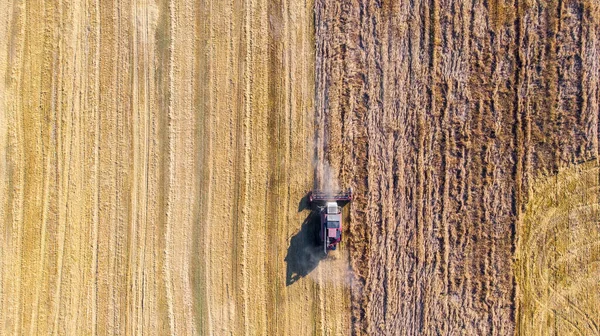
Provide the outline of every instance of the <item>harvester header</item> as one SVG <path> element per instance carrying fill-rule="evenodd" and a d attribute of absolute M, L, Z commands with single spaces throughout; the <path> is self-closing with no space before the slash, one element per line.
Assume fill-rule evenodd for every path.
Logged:
<path fill-rule="evenodd" d="M 309 196 L 309 200 L 311 204 L 318 205 L 324 205 L 328 202 L 337 202 L 342 206 L 352 201 L 352 188 L 349 188 L 346 190 L 329 191 L 317 190 L 310 192 Z"/>

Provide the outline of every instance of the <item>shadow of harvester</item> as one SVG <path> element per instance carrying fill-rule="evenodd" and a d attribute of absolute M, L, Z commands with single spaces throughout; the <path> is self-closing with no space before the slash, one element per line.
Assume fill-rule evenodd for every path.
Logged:
<path fill-rule="evenodd" d="M 294 235 L 291 239 L 285 260 L 287 264 L 286 273 L 286 286 L 290 286 L 301 278 L 306 276 L 318 266 L 319 262 L 326 257 L 322 247 L 319 243 L 320 239 L 319 237 L 320 221 L 318 213 L 312 211 L 304 221 L 299 232 Z"/>

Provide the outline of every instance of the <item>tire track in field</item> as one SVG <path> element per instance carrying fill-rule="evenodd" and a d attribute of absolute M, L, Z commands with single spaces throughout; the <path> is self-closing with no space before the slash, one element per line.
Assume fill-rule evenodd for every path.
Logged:
<path fill-rule="evenodd" d="M 237 183 L 244 184 L 238 197 L 242 199 L 241 213 L 242 215 L 241 225 L 242 237 L 241 245 L 242 250 L 241 257 L 241 276 L 243 277 L 241 286 L 242 298 L 244 334 L 249 335 L 251 326 L 250 321 L 249 297 L 248 254 L 248 250 L 249 244 L 248 240 L 249 234 L 248 230 L 249 226 L 248 220 L 249 216 L 249 202 L 251 171 L 250 153 L 252 146 L 250 135 L 251 125 L 252 102 L 253 98 L 251 89 L 252 79 L 248 74 L 254 61 L 253 48 L 253 38 L 251 28 L 251 18 L 254 12 L 250 10 L 251 1 L 246 0 L 246 9 L 244 20 L 244 27 L 243 31 L 246 39 L 246 53 L 244 61 L 246 75 L 244 79 L 244 84 L 243 113 L 240 113 L 241 125 L 241 129 L 239 133 L 243 133 L 243 145 L 242 149 L 238 149 L 243 157 L 243 165 L 241 171 L 243 178 Z"/>
<path fill-rule="evenodd" d="M 214 333 L 213 317 L 208 308 L 210 276 L 209 268 L 210 264 L 210 247 L 211 235 L 208 229 L 213 215 L 211 201 L 214 197 L 213 189 L 214 165 L 206 163 L 214 154 L 214 136 L 215 112 L 213 108 L 216 94 L 215 74 L 210 55 L 214 55 L 214 45 L 213 41 L 215 36 L 214 17 L 210 15 L 213 9 L 213 3 L 209 1 L 201 1 L 198 6 L 198 14 L 196 31 L 199 39 L 196 52 L 199 65 L 198 70 L 202 77 L 200 83 L 206 84 L 200 86 L 196 92 L 198 92 L 199 130 L 197 139 L 200 146 L 199 164 L 200 174 L 199 188 L 197 194 L 199 195 L 197 221 L 198 225 L 196 231 L 200 237 L 198 265 L 201 265 L 196 269 L 198 276 L 195 280 L 197 285 L 195 309 L 197 318 L 196 323 L 201 334 L 210 334 Z"/>
<path fill-rule="evenodd" d="M 10 78 L 9 75 L 9 60 L 12 52 L 15 37 L 10 28 L 10 25 L 13 21 L 11 17 L 13 10 L 13 5 L 11 1 L 7 1 L 0 5 L 0 9 L 5 16 L 0 21 L 0 35 L 6 37 L 0 46 L 0 51 L 6 50 L 6 57 L 0 58 L 0 105 L 2 109 L 0 113 L 0 218 L 6 220 L 5 225 L 8 225 L 9 211 L 7 203 L 9 193 L 8 186 L 8 129 L 7 124 L 9 107 L 6 95 L 9 89 Z M 5 314 L 5 306 L 4 302 L 5 294 L 5 261 L 8 254 L 6 250 L 7 245 L 4 233 L 0 237 L 0 265 L 2 269 L 0 272 L 0 317 L 0 330 L 4 330 Z"/>
<path fill-rule="evenodd" d="M 64 273 L 68 274 L 66 270 L 70 266 L 65 264 L 65 255 L 69 255 L 69 238 L 67 233 L 70 220 L 74 214 L 69 206 L 71 193 L 75 192 L 71 186 L 71 181 L 73 173 L 71 164 L 74 154 L 74 144 L 73 127 L 74 121 L 75 99 L 71 100 L 66 97 L 73 97 L 75 82 L 77 77 L 73 68 L 72 59 L 65 59 L 67 50 L 73 47 L 69 44 L 73 40 L 58 41 L 58 58 L 67 64 L 58 71 L 57 78 L 58 87 L 62 90 L 57 92 L 57 104 L 60 108 L 57 112 L 57 120 L 61 120 L 57 125 L 57 169 L 62 172 L 57 182 L 57 236 L 57 254 L 56 277 L 54 278 L 53 309 L 54 316 L 50 331 L 54 335 L 65 332 L 69 329 L 68 321 L 59 327 L 59 321 L 66 313 L 61 303 L 63 286 L 67 287 L 71 279 L 67 277 L 62 278 Z M 76 29 L 71 20 L 65 20 L 66 25 L 75 30 L 73 35 L 77 36 Z M 59 4 L 57 9 L 58 15 L 62 16 L 66 6 Z"/>
<path fill-rule="evenodd" d="M 50 196 L 52 187 L 51 180 L 55 177 L 52 171 L 52 164 L 55 163 L 51 154 L 56 142 L 51 141 L 46 141 L 42 149 L 42 156 L 45 160 L 44 169 L 43 193 L 41 208 L 41 218 L 39 259 L 37 273 L 35 298 L 31 311 L 31 318 L 29 328 L 29 334 L 36 334 L 39 326 L 41 304 L 40 300 L 45 282 L 48 281 L 44 277 L 44 269 L 46 264 L 47 244 L 48 237 L 50 233 L 48 229 L 49 223 L 51 216 L 51 204 L 53 203 Z M 53 56 L 49 60 L 45 59 L 44 62 L 46 75 L 41 76 L 51 83 L 45 84 L 41 86 L 50 86 L 49 91 L 54 93 L 56 89 L 56 74 L 53 68 L 56 56 L 56 53 L 51 50 L 55 39 L 49 28 L 44 35 L 44 52 Z M 47 94 L 42 105 L 46 107 L 50 106 L 54 103 L 53 98 L 54 95 Z M 50 17 L 48 8 L 44 8 L 45 19 L 44 20 L 45 25 L 52 25 L 53 21 L 47 19 Z M 53 132 L 50 127 L 44 127 L 47 129 L 41 132 L 50 140 Z M 55 119 L 55 116 L 52 115 L 53 111 L 44 111 L 45 118 Z"/>
<path fill-rule="evenodd" d="M 139 270 L 142 265 L 135 250 L 135 246 L 142 243 L 138 237 L 140 225 L 141 221 L 138 214 L 143 214 L 138 208 L 140 201 L 137 195 L 133 195 L 131 203 L 132 220 L 129 231 L 128 251 L 127 288 L 138 288 L 137 280 L 140 272 Z M 141 28 L 136 29 L 132 37 L 132 52 L 133 56 L 132 77 L 132 106 L 138 106 L 142 105 L 140 96 L 139 69 L 139 54 L 144 52 L 144 36 L 140 32 L 148 29 L 147 22 L 138 10 L 136 2 L 131 2 L 131 11 L 133 19 Z M 147 179 L 147 172 L 142 166 L 141 170 L 138 163 L 140 160 L 140 137 L 143 144 L 148 143 L 147 134 L 140 130 L 140 124 L 145 124 L 140 121 L 140 116 L 138 111 L 134 111 L 132 125 L 133 141 L 133 177 L 132 189 L 141 196 L 143 202 L 143 195 L 147 195 L 147 190 L 141 189 L 139 180 L 143 180 Z M 127 299 L 127 313 L 132 319 L 138 327 L 142 325 L 136 307 L 138 307 L 138 292 Z M 133 323 L 127 323 L 126 328 L 127 333 L 139 332 L 139 329 L 135 330 Z M 140 245 L 140 249 L 144 250 L 144 245 Z M 142 43 L 138 43 L 141 36 Z"/>
<path fill-rule="evenodd" d="M 195 323 L 187 323 L 187 321 L 193 322 L 193 294 L 190 279 L 191 269 L 197 266 L 192 264 L 192 240 L 198 238 L 190 234 L 193 230 L 193 218 L 194 188 L 193 181 L 197 180 L 196 170 L 194 166 L 197 145 L 194 141 L 196 113 L 193 107 L 193 93 L 197 85 L 194 72 L 194 54 L 188 51 L 194 50 L 195 40 L 188 30 L 194 30 L 194 2 L 189 1 L 177 3 L 173 6 L 175 32 L 174 38 L 176 45 L 174 52 L 175 75 L 174 90 L 177 94 L 174 103 L 174 107 L 177 125 L 175 129 L 178 139 L 175 149 L 177 156 L 176 163 L 175 182 L 172 188 L 177 196 L 175 203 L 175 221 L 171 224 L 174 228 L 174 236 L 173 255 L 178 257 L 174 259 L 174 297 L 177 326 L 176 334 L 195 334 Z"/>
<path fill-rule="evenodd" d="M 133 60 L 132 70 L 133 92 L 133 103 L 134 111 L 132 127 L 133 141 L 132 153 L 133 159 L 133 189 L 136 193 L 131 203 L 132 215 L 130 228 L 128 274 L 127 288 L 133 288 L 133 294 L 128 298 L 127 307 L 128 315 L 132 317 L 127 322 L 126 332 L 131 333 L 156 332 L 156 327 L 151 325 L 148 311 L 155 309 L 152 289 L 147 278 L 152 268 L 152 259 L 147 260 L 148 256 L 152 257 L 152 243 L 153 231 L 148 228 L 152 223 L 152 216 L 151 212 L 154 208 L 153 171 L 152 156 L 155 151 L 152 144 L 154 134 L 152 124 L 156 117 L 153 113 L 155 109 L 152 97 L 154 72 L 151 65 L 156 46 L 153 36 L 156 32 L 157 18 L 157 9 L 156 4 L 146 1 L 136 1 L 131 3 L 131 11 L 136 27 L 132 42 Z"/>
<path fill-rule="evenodd" d="M 167 110 L 166 121 L 166 149 L 168 157 L 164 164 L 166 169 L 165 175 L 167 175 L 166 182 L 167 194 L 165 208 L 165 248 L 164 252 L 165 260 L 163 266 L 163 273 L 165 277 L 164 283 L 166 294 L 167 313 L 169 330 L 171 335 L 174 335 L 176 330 L 174 314 L 173 282 L 172 275 L 172 271 L 171 250 L 173 246 L 172 235 L 172 221 L 171 217 L 173 214 L 172 206 L 173 208 L 175 200 L 172 194 L 173 192 L 172 187 L 174 183 L 174 171 L 175 150 L 174 150 L 177 132 L 175 131 L 173 106 L 174 84 L 174 38 L 175 23 L 173 22 L 174 12 L 174 2 L 170 0 L 164 5 L 168 12 L 165 16 L 169 22 L 169 35 L 168 60 L 165 60 L 168 64 L 166 84 L 169 94 L 165 102 Z"/>
<path fill-rule="evenodd" d="M 95 50 L 93 51 L 94 57 L 92 61 L 92 66 L 94 70 L 94 86 L 89 91 L 94 100 L 90 103 L 90 107 L 94 114 L 91 119 L 90 124 L 90 129 L 93 128 L 94 139 L 93 144 L 93 167 L 90 172 L 94 177 L 92 187 L 90 193 L 91 200 L 92 242 L 92 246 L 91 273 L 92 283 L 89 302 L 91 305 L 91 323 L 90 334 L 98 335 L 98 264 L 99 218 L 100 173 L 99 169 L 100 157 L 100 112 L 99 108 L 100 88 L 100 45 L 100 5 L 99 0 L 94 2 L 93 11 L 94 15 L 93 26 L 95 27 L 92 39 Z"/>
<path fill-rule="evenodd" d="M 6 10 L 2 13 L 7 13 L 6 30 L 10 38 L 6 42 L 6 53 L 7 57 L 6 70 L 3 74 L 5 77 L 3 83 L 6 87 L 4 105 L 7 109 L 2 113 L 6 123 L 5 138 L 2 140 L 6 143 L 2 149 L 6 168 L 5 175 L 6 189 L 3 189 L 3 212 L 6 225 L 2 239 L 2 255 L 3 259 L 2 276 L 2 296 L 1 323 L 2 329 L 10 333 L 16 333 L 19 329 L 19 307 L 20 281 L 14 281 L 20 277 L 20 251 L 21 231 L 20 224 L 23 219 L 21 210 L 23 206 L 23 190 L 24 172 L 17 167 L 24 167 L 23 152 L 22 114 L 18 112 L 21 107 L 21 97 L 20 93 L 23 85 L 21 79 L 25 44 L 24 40 L 26 19 L 23 6 L 10 3 L 6 3 Z M 6 294 L 14 293 L 13 297 Z"/>

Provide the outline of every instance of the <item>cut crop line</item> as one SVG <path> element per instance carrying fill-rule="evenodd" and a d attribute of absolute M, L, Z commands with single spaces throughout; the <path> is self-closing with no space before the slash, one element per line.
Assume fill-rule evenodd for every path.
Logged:
<path fill-rule="evenodd" d="M 58 171 L 62 177 L 59 181 L 59 185 L 58 198 L 59 210 L 58 227 L 58 263 L 57 268 L 58 272 L 55 282 L 56 289 L 55 294 L 54 313 L 55 315 L 51 334 L 55 335 L 59 334 L 58 327 L 60 316 L 60 309 L 64 255 L 66 236 L 66 229 L 67 223 L 70 213 L 68 204 L 69 202 L 69 189 L 71 149 L 72 140 L 65 134 L 69 131 L 64 129 L 62 124 L 66 124 L 63 107 L 66 105 L 68 107 L 69 103 L 63 101 L 63 90 L 58 95 L 59 105 L 58 103 L 59 118 L 57 118 L 58 124 L 58 131 L 59 147 L 58 152 L 62 159 L 58 163 Z M 64 56 L 62 44 L 59 44 L 59 55 Z M 63 89 L 65 83 L 60 77 L 58 81 Z M 58 11 L 62 18 L 62 4 L 60 3 Z M 59 76 L 63 73 L 64 69 L 60 69 Z"/>
<path fill-rule="evenodd" d="M 14 291 L 15 296 L 3 302 L 3 310 L 6 309 L 7 322 L 13 327 L 14 333 L 19 329 L 21 314 L 20 315 L 21 305 L 22 253 L 21 249 L 23 240 L 24 198 L 25 173 L 24 169 L 17 169 L 16 175 L 18 180 L 13 185 L 14 190 L 9 198 L 10 202 L 6 202 L 11 208 L 12 220 L 11 229 L 17 231 L 16 237 L 10 240 L 11 244 L 10 269 L 14 274 L 9 275 L 12 279 L 16 279 L 15 284 L 7 286 Z M 17 74 L 18 78 L 15 85 L 15 100 L 12 107 L 14 118 L 14 125 L 10 133 L 14 133 L 14 149 L 15 157 L 10 160 L 15 163 L 15 167 L 25 167 L 25 162 L 24 156 L 25 150 L 24 142 L 25 134 L 23 123 L 23 113 L 18 113 L 19 108 L 23 108 L 23 80 L 25 69 L 25 48 L 27 35 L 24 31 L 28 23 L 27 2 L 22 10 L 23 16 L 22 35 L 23 33 L 20 68 Z M 4 309 L 4 302 L 9 306 Z"/>
<path fill-rule="evenodd" d="M 144 303 L 146 292 L 145 293 L 146 252 L 146 248 L 148 244 L 148 226 L 150 225 L 148 221 L 148 206 L 149 182 L 150 144 L 151 144 L 149 135 L 150 123 L 150 67 L 149 54 L 153 47 L 147 47 L 149 42 L 148 35 L 150 29 L 148 21 L 149 21 L 148 5 L 146 1 L 144 4 L 145 14 L 144 18 L 145 25 L 142 33 L 144 50 L 143 57 L 145 71 L 143 72 L 144 106 L 144 172 L 144 202 L 143 207 L 144 211 L 143 222 L 143 238 L 142 251 L 140 255 L 138 274 L 141 283 L 139 304 L 140 305 L 138 333 L 144 334 L 144 314 L 145 310 Z M 151 309 L 145 308 L 149 311 Z"/>
<path fill-rule="evenodd" d="M 40 296 L 41 288 L 43 285 L 43 272 L 45 261 L 46 251 L 46 239 L 47 223 L 49 207 L 50 179 L 51 162 L 52 152 L 49 148 L 51 147 L 51 142 L 48 146 L 47 151 L 43 151 L 47 148 L 42 147 L 42 157 L 46 157 L 46 161 L 44 173 L 42 209 L 42 216 L 40 240 L 40 254 L 37 274 L 38 278 L 36 288 L 35 301 L 31 314 L 31 322 L 29 332 L 30 336 L 35 334 L 38 326 L 38 317 L 40 306 Z M 55 71 L 52 71 L 51 88 L 50 87 L 51 97 L 51 105 L 52 107 L 56 88 L 56 80 Z M 55 125 L 56 121 L 54 119 L 51 125 Z M 52 130 L 50 130 L 50 134 L 52 134 Z"/>
<path fill-rule="evenodd" d="M 250 160 L 251 140 L 250 134 L 251 124 L 251 118 L 250 120 L 252 101 L 252 65 L 253 59 L 252 26 L 251 21 L 253 0 L 246 0 L 245 7 L 245 26 L 246 49 L 244 78 L 245 82 L 245 90 L 244 95 L 245 100 L 243 129 L 244 127 L 244 191 L 243 210 L 242 245 L 242 261 L 241 270 L 243 279 L 242 286 L 243 306 L 244 328 L 246 336 L 250 334 L 250 325 L 248 305 L 248 276 L 247 271 L 248 255 L 248 224 L 249 208 L 248 210 L 251 166 Z"/>
<path fill-rule="evenodd" d="M 174 246 L 172 240 L 171 223 L 173 201 L 172 196 L 175 177 L 173 172 L 175 159 L 174 138 L 178 135 L 173 125 L 173 106 L 174 80 L 174 45 L 175 27 L 177 23 L 175 19 L 175 7 L 174 0 L 169 0 L 170 39 L 169 58 L 169 90 L 167 119 L 168 135 L 168 150 L 169 160 L 168 165 L 169 175 L 168 196 L 166 216 L 165 235 L 165 252 L 164 250 L 165 261 L 163 269 L 165 276 L 165 286 L 167 298 L 168 314 L 168 320 L 171 335 L 175 335 L 176 328 L 175 323 L 174 308 L 173 287 L 171 269 L 171 253 L 170 249 Z"/>
<path fill-rule="evenodd" d="M 206 137 L 207 141 L 207 158 L 213 158 L 213 143 L 215 136 L 216 127 L 215 114 L 215 101 L 217 96 L 216 73 L 211 63 L 215 50 L 215 30 L 213 22 L 213 15 L 208 15 L 207 21 L 209 29 L 209 35 L 207 53 L 207 62 L 209 67 L 208 84 L 209 87 L 208 94 L 209 107 L 207 112 L 206 123 L 209 127 L 204 127 L 209 129 L 209 136 Z M 204 276 L 205 290 L 204 294 L 207 302 L 207 307 L 211 305 L 213 297 L 210 294 L 211 274 L 212 256 L 210 243 L 211 233 L 210 227 L 212 215 L 211 206 L 213 195 L 214 163 L 208 162 L 205 165 L 207 173 L 206 212 L 203 223 L 205 230 L 205 234 L 203 252 L 205 257 L 203 266 L 205 271 Z M 209 335 L 214 335 L 213 311 L 209 309 L 206 315 L 207 330 Z M 214 13 L 213 5 L 213 1 L 209 1 L 208 10 L 209 13 Z"/>
<path fill-rule="evenodd" d="M 95 114 L 96 123 L 95 127 L 94 148 L 94 191 L 92 227 L 93 234 L 92 251 L 92 275 L 93 279 L 92 292 L 92 320 L 93 334 L 98 335 L 98 318 L 97 314 L 98 306 L 98 251 L 99 229 L 99 212 L 100 184 L 99 186 L 100 171 L 99 167 L 100 163 L 99 146 L 100 148 L 100 110 L 96 105 L 93 110 Z M 95 0 L 96 34 L 96 48 L 94 57 L 95 71 L 95 81 L 94 85 L 96 97 L 95 101 L 99 103 L 100 87 L 100 49 L 101 45 L 100 40 L 101 33 L 99 0 Z"/>
<path fill-rule="evenodd" d="M 41 232 L 40 243 L 40 254 L 37 275 L 38 279 L 36 289 L 34 308 L 31 313 L 31 322 L 29 332 L 30 335 L 35 335 L 38 324 L 38 320 L 37 316 L 39 312 L 40 296 L 41 288 L 43 285 L 42 281 L 44 272 L 43 271 L 46 253 L 46 242 L 47 220 L 49 208 L 50 174 L 51 165 L 50 164 L 52 155 L 49 150 L 48 152 L 41 154 L 46 157 L 46 163 L 45 167 L 43 191 Z M 51 91 L 54 91 L 54 87 L 52 87 Z"/>
<path fill-rule="evenodd" d="M 131 35 L 131 51 L 132 55 L 131 60 L 131 97 L 128 97 L 131 103 L 131 155 L 133 159 L 130 165 L 128 173 L 132 174 L 130 196 L 128 200 L 129 213 L 127 227 L 127 232 L 126 269 L 125 280 L 127 293 L 124 292 L 126 317 L 125 318 L 125 332 L 129 334 L 133 334 L 137 308 L 138 307 L 137 300 L 138 290 L 136 287 L 136 279 L 133 268 L 135 267 L 136 254 L 138 245 L 137 238 L 137 227 L 139 224 L 138 209 L 139 177 L 139 148 L 140 144 L 139 137 L 139 93 L 138 72 L 139 64 L 138 59 L 139 55 L 138 42 L 138 30 L 135 26 Z M 131 20 L 135 25 L 139 24 L 136 7 L 136 1 L 134 0 L 130 3 Z"/>

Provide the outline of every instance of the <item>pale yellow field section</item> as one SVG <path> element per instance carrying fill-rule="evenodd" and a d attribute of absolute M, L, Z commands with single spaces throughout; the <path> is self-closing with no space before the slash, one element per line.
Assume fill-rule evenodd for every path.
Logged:
<path fill-rule="evenodd" d="M 519 307 L 517 330 L 519 335 L 600 335 L 600 169 L 596 160 L 559 171 L 558 175 L 546 179 L 535 185 L 533 193 L 518 231 L 517 262 L 518 301 Z"/>
<path fill-rule="evenodd" d="M 301 267 L 310 253 L 297 253 L 310 249 L 312 236 L 300 234 L 308 212 L 299 207 L 300 200 L 313 185 L 315 69 L 313 2 L 288 0 L 74 1 L 28 1 L 4 0 L 0 2 L 0 335 L 193 334 L 216 335 L 338 335 L 350 332 L 349 301 L 344 258 L 334 262 L 313 262 L 307 267 Z"/>

